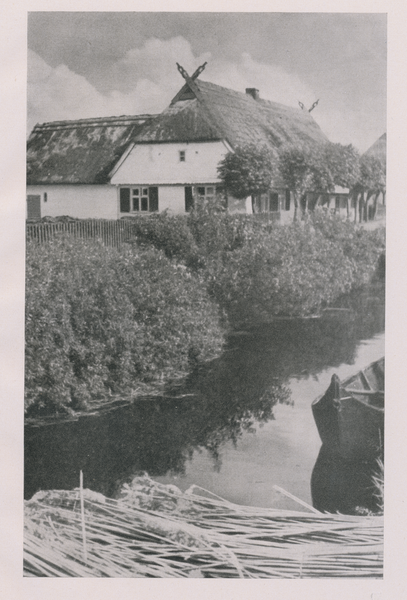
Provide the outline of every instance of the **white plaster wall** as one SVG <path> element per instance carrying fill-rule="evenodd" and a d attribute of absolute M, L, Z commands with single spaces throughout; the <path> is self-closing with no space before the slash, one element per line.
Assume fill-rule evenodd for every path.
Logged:
<path fill-rule="evenodd" d="M 164 143 L 140 144 L 135 146 L 110 179 L 113 184 L 130 185 L 194 184 L 204 183 L 208 184 L 221 182 L 217 174 L 217 165 L 229 150 L 223 142 L 202 142 L 200 143 Z M 179 160 L 179 151 L 185 151 L 185 163 Z"/>
<path fill-rule="evenodd" d="M 41 195 L 41 217 L 48 216 L 55 217 L 65 215 L 75 218 L 91 218 L 118 219 L 117 187 L 109 185 L 32 185 L 27 187 L 27 195 Z M 44 193 L 47 193 L 47 202 L 44 202 Z"/>

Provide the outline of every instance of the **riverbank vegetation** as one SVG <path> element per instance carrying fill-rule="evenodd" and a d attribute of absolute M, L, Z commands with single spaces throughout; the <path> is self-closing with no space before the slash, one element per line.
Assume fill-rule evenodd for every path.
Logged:
<path fill-rule="evenodd" d="M 351 516 L 321 513 L 290 496 L 302 505 L 300 510 L 294 511 L 250 507 L 233 504 L 194 486 L 184 494 L 174 486 L 161 485 L 144 476 L 134 479 L 131 484 L 124 487 L 118 499 L 111 499 L 89 490 L 55 491 L 40 492 L 25 504 L 24 553 L 24 575 L 38 577 L 160 577 L 207 578 L 272 578 L 383 577 L 383 518 L 379 516 Z"/>
<path fill-rule="evenodd" d="M 25 407 L 28 414 L 47 414 L 55 412 L 84 409 L 92 399 L 118 394 L 131 395 L 139 384 L 158 385 L 172 377 L 188 373 L 191 363 L 205 361 L 219 354 L 223 343 L 223 333 L 220 325 L 218 307 L 209 298 L 201 276 L 191 274 L 186 268 L 170 260 L 153 248 L 141 249 L 134 245 L 115 250 L 96 242 L 85 242 L 64 236 L 41 246 L 31 242 L 27 247 L 26 286 L 26 391 Z"/>
<path fill-rule="evenodd" d="M 257 326 L 278 317 L 301 317 L 317 313 L 341 295 L 365 284 L 370 280 L 385 249 L 384 230 L 367 231 L 320 210 L 302 221 L 285 226 L 264 223 L 254 217 L 228 214 L 221 200 L 210 204 L 200 203 L 186 218 L 162 214 L 134 219 L 134 238 L 119 249 L 108 248 L 97 241 L 84 241 L 63 236 L 40 245 L 35 242 L 27 243 L 26 301 L 26 412 L 32 416 L 87 409 L 92 401 L 118 394 L 130 396 L 145 386 L 166 384 L 171 378 L 185 374 L 198 363 L 220 354 L 226 327 L 235 329 Z"/>

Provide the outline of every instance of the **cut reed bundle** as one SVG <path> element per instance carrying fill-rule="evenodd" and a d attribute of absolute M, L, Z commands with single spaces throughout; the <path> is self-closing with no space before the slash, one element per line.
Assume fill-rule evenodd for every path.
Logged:
<path fill-rule="evenodd" d="M 383 521 L 381 517 L 367 517 L 320 514 L 239 506 L 216 497 L 208 497 L 195 493 L 196 487 L 183 494 L 173 486 L 162 486 L 145 477 L 136 479 L 131 486 L 124 487 L 121 498 L 114 500 L 88 490 L 83 490 L 87 553 L 84 559 L 79 490 L 41 492 L 25 504 L 24 572 L 26 576 L 73 577 L 225 577 L 258 578 L 382 577 L 383 565 Z"/>

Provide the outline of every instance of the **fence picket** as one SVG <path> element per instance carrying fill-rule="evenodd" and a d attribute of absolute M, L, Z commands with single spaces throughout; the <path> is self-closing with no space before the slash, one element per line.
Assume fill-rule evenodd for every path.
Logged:
<path fill-rule="evenodd" d="M 100 239 L 105 245 L 118 248 L 130 239 L 133 231 L 132 223 L 129 221 L 109 221 L 94 219 L 83 221 L 78 221 L 46 223 L 26 223 L 26 237 L 27 241 L 35 241 L 40 244 L 46 243 L 51 240 L 57 235 L 67 234 L 80 239 Z"/>

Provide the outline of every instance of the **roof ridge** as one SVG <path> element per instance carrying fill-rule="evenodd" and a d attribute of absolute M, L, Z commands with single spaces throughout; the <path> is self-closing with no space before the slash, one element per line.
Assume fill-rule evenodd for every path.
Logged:
<path fill-rule="evenodd" d="M 212 82 L 205 81 L 200 79 L 194 80 L 199 86 L 199 83 L 207 84 L 215 87 L 222 91 L 233 92 L 231 93 L 236 94 L 241 97 L 248 100 L 253 100 L 257 103 L 269 104 L 277 107 L 281 107 L 287 109 L 300 113 L 305 112 L 295 106 L 291 106 L 272 100 L 261 98 L 254 100 L 251 95 L 244 92 L 216 84 Z"/>
<path fill-rule="evenodd" d="M 143 114 L 139 115 L 129 115 L 88 118 L 89 119 L 65 120 L 40 123 L 35 125 L 32 131 L 45 130 L 54 130 L 74 128 L 82 126 L 85 127 L 95 127 L 103 125 L 128 124 L 136 123 L 140 121 L 155 118 L 158 114 Z"/>

